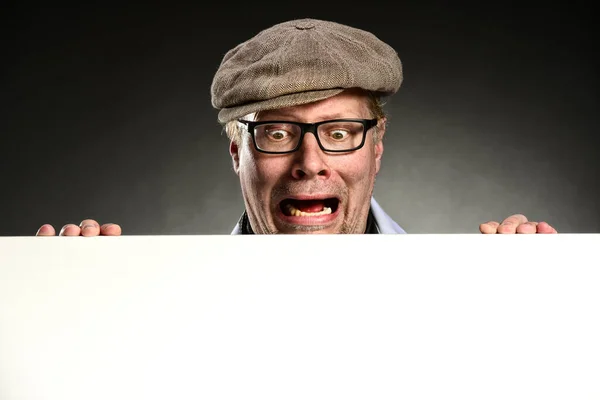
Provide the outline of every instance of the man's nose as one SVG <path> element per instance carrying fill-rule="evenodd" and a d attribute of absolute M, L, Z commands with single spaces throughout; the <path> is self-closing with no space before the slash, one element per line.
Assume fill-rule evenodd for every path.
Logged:
<path fill-rule="evenodd" d="M 294 163 L 292 167 L 292 174 L 295 179 L 310 179 L 316 177 L 328 178 L 331 173 L 328 163 L 327 155 L 320 148 L 315 135 L 311 132 L 307 132 L 304 136 L 303 141 L 299 149 L 294 154 Z"/>

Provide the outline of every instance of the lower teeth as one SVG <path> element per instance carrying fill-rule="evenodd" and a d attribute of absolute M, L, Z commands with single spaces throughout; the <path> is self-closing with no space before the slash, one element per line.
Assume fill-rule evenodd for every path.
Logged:
<path fill-rule="evenodd" d="M 291 217 L 292 216 L 318 216 L 330 214 L 332 213 L 332 209 L 329 207 L 324 207 L 322 211 L 316 212 L 304 212 L 296 208 L 290 204 L 289 203 L 286 207 Z"/>

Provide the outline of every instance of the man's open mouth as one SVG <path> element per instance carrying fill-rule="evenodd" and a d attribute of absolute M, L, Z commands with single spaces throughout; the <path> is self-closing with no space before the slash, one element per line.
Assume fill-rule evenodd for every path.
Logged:
<path fill-rule="evenodd" d="M 335 213 L 339 204 L 339 198 L 331 198 L 303 200 L 288 198 L 280 202 L 280 208 L 284 215 L 289 216 L 320 216 Z"/>

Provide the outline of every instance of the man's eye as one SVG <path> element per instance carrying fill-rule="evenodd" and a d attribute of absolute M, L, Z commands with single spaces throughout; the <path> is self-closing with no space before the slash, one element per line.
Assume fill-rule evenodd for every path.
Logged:
<path fill-rule="evenodd" d="M 281 140 L 286 138 L 289 135 L 288 132 L 280 130 L 275 130 L 277 131 L 272 131 L 268 133 L 268 136 L 273 139 L 277 140 Z"/>
<path fill-rule="evenodd" d="M 335 140 L 341 140 L 345 139 L 348 135 L 348 132 L 343 130 L 335 130 L 337 131 L 333 131 L 330 133 L 330 137 Z"/>

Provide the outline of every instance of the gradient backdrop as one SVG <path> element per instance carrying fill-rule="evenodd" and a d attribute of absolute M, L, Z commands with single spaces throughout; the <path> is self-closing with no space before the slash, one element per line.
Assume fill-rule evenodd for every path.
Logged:
<path fill-rule="evenodd" d="M 228 234 L 244 209 L 236 175 L 232 171 L 227 139 L 223 136 L 210 102 L 210 80 L 226 51 L 260 30 L 285 19 L 308 17 L 331 19 L 370 30 L 397 49 L 405 67 L 405 83 L 388 105 L 390 127 L 386 136 L 383 169 L 376 184 L 375 197 L 408 233 L 477 233 L 479 223 L 520 212 L 535 220 L 546 220 L 562 232 L 600 232 L 596 45 L 592 38 L 592 8 L 577 2 L 524 4 L 511 8 L 503 3 L 476 7 L 441 3 L 369 2 L 365 5 L 313 7 L 307 2 L 282 4 L 276 9 L 250 2 L 242 9 L 224 1 L 184 6 L 112 8 L 107 6 L 49 7 L 5 5 L 2 11 L 3 48 L 0 94 L 1 170 L 0 235 L 33 235 L 42 223 L 53 223 L 56 228 L 88 218 L 121 224 L 125 234 Z"/>

